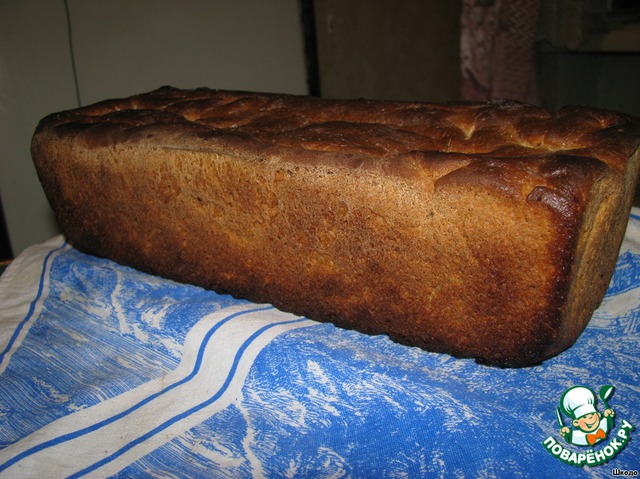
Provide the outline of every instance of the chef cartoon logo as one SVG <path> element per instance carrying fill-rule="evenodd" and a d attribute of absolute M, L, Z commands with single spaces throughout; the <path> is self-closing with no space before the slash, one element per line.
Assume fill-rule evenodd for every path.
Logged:
<path fill-rule="evenodd" d="M 614 409 L 609 406 L 609 402 L 614 392 L 614 387 L 610 385 L 600 387 L 597 397 L 594 391 L 585 386 L 575 386 L 568 389 L 562 394 L 559 404 L 555 412 L 560 437 L 568 444 L 582 448 L 575 450 L 566 447 L 550 435 L 542 444 L 554 456 L 566 463 L 578 466 L 586 465 L 591 466 L 599 465 L 609 461 L 619 453 L 626 445 L 634 428 L 629 422 L 623 419 L 617 431 L 614 432 L 614 419 L 616 415 Z M 602 403 L 603 411 L 598 410 L 598 397 Z"/>
<path fill-rule="evenodd" d="M 600 390 L 600 396 L 605 407 L 604 413 L 600 413 L 596 408 L 596 396 L 589 388 L 582 386 L 576 386 L 565 391 L 561 398 L 560 405 L 556 411 L 558 422 L 561 427 L 560 434 L 571 444 L 582 446 L 592 446 L 606 438 L 608 433 L 613 427 L 614 410 L 610 408 L 607 403 L 613 392 L 613 386 L 603 386 Z M 564 425 L 561 414 L 561 410 L 567 416 L 572 419 L 571 424 L 574 429 Z"/>

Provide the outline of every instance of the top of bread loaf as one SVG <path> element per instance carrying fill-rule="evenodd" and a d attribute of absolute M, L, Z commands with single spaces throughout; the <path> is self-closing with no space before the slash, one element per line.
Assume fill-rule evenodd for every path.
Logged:
<path fill-rule="evenodd" d="M 122 99 L 108 100 L 83 108 L 56 114 L 56 120 L 49 119 L 49 125 L 66 124 L 66 128 L 84 130 L 94 124 L 100 127 L 85 134 L 100 144 L 116 139 L 106 134 L 110 124 L 119 135 L 118 141 L 144 137 L 146 126 L 172 130 L 178 125 L 180 134 L 173 138 L 178 147 L 186 133 L 205 140 L 210 137 L 229 136 L 244 140 L 259 141 L 262 151 L 271 147 L 301 147 L 309 151 L 323 151 L 380 156 L 394 156 L 421 151 L 448 154 L 476 155 L 495 158 L 544 156 L 551 152 L 561 152 L 568 155 L 598 158 L 612 168 L 622 169 L 635 145 L 640 128 L 635 118 L 619 113 L 576 106 L 566 107 L 553 116 L 542 108 L 517 102 L 502 100 L 479 103 L 435 103 L 358 100 L 325 100 L 311 97 L 291 95 L 221 91 L 206 89 L 186 90 L 164 87 L 155 91 Z M 165 136 L 158 140 L 166 147 L 171 141 Z M 376 103 L 379 108 L 371 109 L 371 103 Z"/>
<path fill-rule="evenodd" d="M 527 196 L 533 188 L 566 176 L 562 172 L 578 161 L 583 174 L 597 174 L 605 166 L 622 172 L 630 155 L 637 146 L 640 124 L 636 118 L 618 113 L 577 106 L 567 107 L 552 115 L 542 108 L 511 101 L 494 101 L 486 103 L 435 103 L 356 100 L 329 100 L 291 95 L 221 91 L 202 88 L 187 91 L 164 86 L 155 91 L 122 99 L 107 100 L 90 106 L 49 116 L 42 121 L 40 128 L 52 129 L 62 135 L 72 134 L 87 148 L 126 142 L 144 142 L 147 147 L 231 151 L 240 147 L 244 156 L 250 151 L 258 158 L 294 159 L 298 162 L 316 162 L 354 168 L 383 168 L 388 174 L 413 175 L 412 162 L 427 158 L 431 161 L 457 162 L 456 168 L 446 168 L 436 186 L 470 181 L 508 193 Z M 521 182 L 526 176 L 529 180 L 526 185 Z"/>

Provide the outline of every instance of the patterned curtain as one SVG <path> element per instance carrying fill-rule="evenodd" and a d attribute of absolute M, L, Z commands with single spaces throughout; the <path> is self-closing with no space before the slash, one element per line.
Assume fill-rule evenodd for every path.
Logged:
<path fill-rule="evenodd" d="M 535 46 L 541 0 L 463 0 L 461 29 L 461 58 L 462 76 L 461 97 L 466 100 L 487 100 L 491 98 L 500 98 L 539 104 L 537 82 L 536 53 Z"/>

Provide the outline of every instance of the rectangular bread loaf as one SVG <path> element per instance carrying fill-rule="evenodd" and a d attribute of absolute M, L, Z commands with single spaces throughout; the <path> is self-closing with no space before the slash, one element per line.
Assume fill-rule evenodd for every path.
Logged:
<path fill-rule="evenodd" d="M 32 153 L 42 185 L 68 241 L 77 248 L 153 274 L 278 307 L 283 310 L 370 334 L 386 334 L 396 341 L 497 366 L 519 367 L 537 364 L 571 346 L 583 330 L 608 287 L 628 219 L 638 174 L 640 130 L 638 119 L 622 114 L 570 106 L 553 115 L 533 106 L 505 101 L 441 104 L 355 100 L 332 101 L 308 97 L 165 87 L 152 92 L 50 115 L 41 121 L 32 140 Z"/>

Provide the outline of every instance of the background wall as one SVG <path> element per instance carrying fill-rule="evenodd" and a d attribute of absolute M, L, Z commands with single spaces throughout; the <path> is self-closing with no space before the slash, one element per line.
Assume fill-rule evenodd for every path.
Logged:
<path fill-rule="evenodd" d="M 539 32 L 539 73 L 542 105 L 553 111 L 567 104 L 582 104 L 640 115 L 640 22 L 640 2 L 625 0 L 541 0 Z"/>
<path fill-rule="evenodd" d="M 640 50 L 635 52 L 615 51 L 577 51 L 567 52 L 542 49 L 540 56 L 540 86 L 542 93 L 543 106 L 552 111 L 556 111 L 564 105 L 573 104 L 587 104 L 591 106 L 618 111 L 640 116 Z"/>
<path fill-rule="evenodd" d="M 215 88 L 266 91 L 301 94 L 307 93 L 307 86 L 302 28 L 298 0 L 67 0 L 5 0 L 0 3 L 0 195 L 14 256 L 27 246 L 44 240 L 58 233 L 58 228 L 40 186 L 30 155 L 30 140 L 39 119 L 50 113 L 74 107 L 108 98 L 126 96 L 168 85 L 184 88 L 204 86 Z M 76 93 L 69 32 L 71 36 L 79 89 Z"/>
<path fill-rule="evenodd" d="M 314 0 L 320 89 L 322 96 L 329 98 L 354 98 L 361 97 L 375 99 L 439 101 L 458 100 L 460 93 L 460 22 L 461 0 L 404 0 L 400 1 L 378 0 Z"/>

